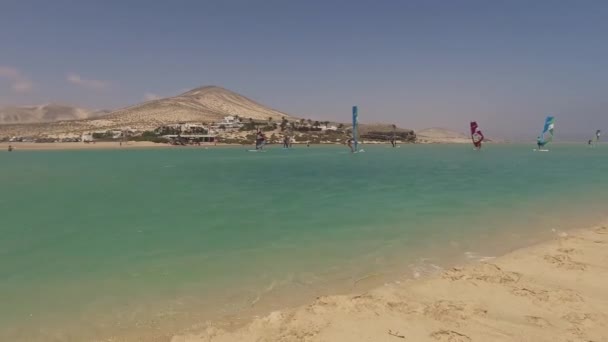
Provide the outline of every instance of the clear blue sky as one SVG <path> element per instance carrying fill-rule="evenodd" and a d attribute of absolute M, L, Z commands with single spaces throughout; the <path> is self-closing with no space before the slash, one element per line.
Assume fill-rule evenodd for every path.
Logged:
<path fill-rule="evenodd" d="M 469 120 L 477 120 L 489 136 L 524 137 L 537 134 L 547 114 L 555 114 L 557 131 L 568 137 L 591 135 L 596 127 L 608 129 L 608 1 L 331 1 L 256 1 L 252 0 L 196 1 L 171 1 L 3 0 L 0 4 L 0 105 L 54 102 L 68 103 L 93 108 L 115 108 L 140 102 L 146 97 L 174 95 L 186 89 L 212 84 L 222 86 L 294 115 L 313 118 L 348 121 L 352 104 L 359 104 L 361 120 L 369 122 L 386 121 L 413 128 L 437 126 L 466 131 Z"/>

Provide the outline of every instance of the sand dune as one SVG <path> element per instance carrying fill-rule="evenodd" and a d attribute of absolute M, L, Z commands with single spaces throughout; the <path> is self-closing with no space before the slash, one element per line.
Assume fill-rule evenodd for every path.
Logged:
<path fill-rule="evenodd" d="M 345 296 L 321 297 L 309 305 L 293 310 L 272 313 L 237 331 L 226 332 L 211 326 L 203 333 L 173 337 L 172 342 L 281 341 L 372 341 L 376 342 L 421 341 L 467 342 L 472 341 L 572 341 L 608 341 L 608 243 L 608 227 L 603 226 L 587 230 L 580 230 L 543 244 L 519 250 L 494 260 L 452 269 L 435 278 L 391 284 L 367 293 Z"/>

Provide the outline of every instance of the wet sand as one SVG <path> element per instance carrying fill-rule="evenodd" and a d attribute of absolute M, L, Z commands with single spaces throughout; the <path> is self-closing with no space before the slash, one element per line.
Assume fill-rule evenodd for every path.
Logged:
<path fill-rule="evenodd" d="M 174 336 L 172 342 L 287 341 L 445 341 L 456 342 L 481 341 L 608 341 L 608 224 L 592 228 L 564 233 L 554 240 L 518 250 L 498 258 L 448 270 L 436 277 L 391 283 L 371 291 L 352 295 L 319 297 L 311 304 L 294 309 L 274 312 L 235 331 L 225 331 L 210 324 L 202 333 Z"/>

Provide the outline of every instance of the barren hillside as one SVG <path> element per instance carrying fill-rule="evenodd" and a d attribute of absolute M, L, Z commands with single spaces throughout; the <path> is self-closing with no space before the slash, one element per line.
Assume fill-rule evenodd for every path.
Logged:
<path fill-rule="evenodd" d="M 252 118 L 258 120 L 266 120 L 270 117 L 278 121 L 284 117 L 291 118 L 288 114 L 269 108 L 243 96 L 223 88 L 215 86 L 207 86 L 192 90 L 177 96 L 145 102 L 137 105 L 114 111 L 106 115 L 91 119 L 73 120 L 75 115 L 55 115 L 62 120 L 71 120 L 45 123 L 24 123 L 20 121 L 10 124 L 0 125 L 0 136 L 25 136 L 58 135 L 69 133 L 79 133 L 87 131 L 129 128 L 142 130 L 155 128 L 164 125 L 182 122 L 212 122 L 222 120 L 224 116 L 237 115 L 243 118 Z"/>
<path fill-rule="evenodd" d="M 472 138 L 462 133 L 440 128 L 430 128 L 422 130 L 416 132 L 417 141 L 423 143 L 470 143 Z"/>

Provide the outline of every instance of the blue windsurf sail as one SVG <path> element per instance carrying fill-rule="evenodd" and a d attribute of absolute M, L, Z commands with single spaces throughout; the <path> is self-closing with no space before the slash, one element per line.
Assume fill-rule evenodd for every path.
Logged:
<path fill-rule="evenodd" d="M 540 146 L 545 146 L 545 145 L 553 140 L 554 132 L 555 118 L 552 116 L 548 116 L 545 121 L 545 122 L 542 133 L 538 140 Z"/>
<path fill-rule="evenodd" d="M 354 149 L 354 151 L 358 151 L 358 110 L 357 106 L 353 106 L 352 111 L 352 126 L 353 124 L 352 133 L 352 137 Z"/>

